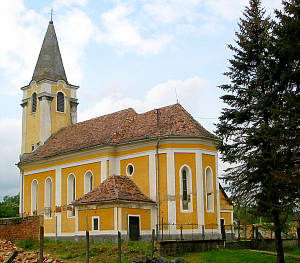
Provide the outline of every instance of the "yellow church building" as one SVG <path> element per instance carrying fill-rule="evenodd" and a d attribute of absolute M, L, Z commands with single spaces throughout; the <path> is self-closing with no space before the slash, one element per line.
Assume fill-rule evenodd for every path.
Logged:
<path fill-rule="evenodd" d="M 139 114 L 130 108 L 89 120 L 77 123 L 77 86 L 69 83 L 66 76 L 53 24 L 50 20 L 32 78 L 29 85 L 22 87 L 23 99 L 22 143 L 20 161 L 18 165 L 20 172 L 20 216 L 33 215 L 43 215 L 46 236 L 52 236 L 76 238 L 84 235 L 85 231 L 89 229 L 91 235 L 103 240 L 116 236 L 119 230 L 125 239 L 147 239 L 151 234 L 152 229 L 163 230 L 178 236 L 181 230 L 185 233 L 204 233 L 217 237 L 221 235 L 220 224 L 231 225 L 233 220 L 232 205 L 218 182 L 218 154 L 216 148 L 218 138 L 204 128 L 179 104 L 172 105 Z"/>

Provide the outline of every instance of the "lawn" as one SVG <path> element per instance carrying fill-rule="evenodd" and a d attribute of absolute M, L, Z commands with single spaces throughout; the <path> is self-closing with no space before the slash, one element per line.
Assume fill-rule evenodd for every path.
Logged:
<path fill-rule="evenodd" d="M 185 254 L 185 255 L 179 257 L 183 258 L 190 263 L 199 263 L 197 262 L 204 263 L 212 262 L 229 263 L 276 263 L 276 258 L 275 256 L 257 253 L 246 250 L 218 250 L 216 251 L 202 252 Z M 293 263 L 300 262 L 299 259 L 295 259 L 290 257 L 286 257 L 285 260 L 286 263 Z"/>
<path fill-rule="evenodd" d="M 246 250 L 220 250 L 205 252 L 200 252 L 190 253 L 173 257 L 169 257 L 169 259 L 178 258 L 184 258 L 186 262 L 193 263 L 199 262 L 206 263 L 211 262 L 234 263 L 276 263 L 276 256 L 257 253 Z M 57 258 L 59 258 L 67 262 L 80 263 L 84 263 L 85 253 L 85 243 L 83 242 L 57 241 L 45 239 L 44 246 L 44 253 L 49 254 Z M 118 262 L 117 251 L 117 245 L 110 242 L 104 243 L 90 243 L 90 263 L 94 263 L 98 262 L 103 263 L 111 263 Z M 129 241 L 131 242 L 123 242 L 122 247 L 122 262 L 127 263 L 131 262 L 135 257 L 150 256 L 151 254 L 151 243 L 137 242 Z M 38 245 L 35 241 L 27 241 L 18 243 L 19 246 L 29 250 L 38 250 Z M 286 263 L 293 263 L 300 262 L 300 260 L 290 257 L 286 257 Z M 284 252 L 286 253 L 295 254 L 299 254 L 299 249 L 295 248 Z M 155 256 L 159 256 L 156 252 Z"/>

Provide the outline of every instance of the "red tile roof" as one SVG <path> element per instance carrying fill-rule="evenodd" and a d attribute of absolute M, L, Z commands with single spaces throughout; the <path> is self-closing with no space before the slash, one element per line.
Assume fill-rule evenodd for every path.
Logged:
<path fill-rule="evenodd" d="M 138 114 L 131 108 L 82 122 L 63 128 L 54 134 L 41 146 L 32 153 L 25 154 L 21 162 L 33 161 L 65 153 L 100 145 L 117 145 L 123 143 L 127 143 L 135 141 L 160 137 L 168 137 L 172 136 L 181 137 L 204 137 L 214 139 L 218 138 L 204 128 L 179 104 L 169 106 L 139 114 Z"/>
<path fill-rule="evenodd" d="M 77 205 L 83 204 L 98 203 L 112 201 L 130 201 L 151 203 L 155 204 L 155 202 L 153 201 L 142 192 L 132 179 L 127 176 L 113 175 L 105 180 L 97 187 L 87 194 L 71 203 Z"/>

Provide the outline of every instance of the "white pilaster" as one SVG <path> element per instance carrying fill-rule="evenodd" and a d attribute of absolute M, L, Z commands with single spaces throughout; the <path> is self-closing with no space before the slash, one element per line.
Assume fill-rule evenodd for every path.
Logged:
<path fill-rule="evenodd" d="M 39 98 L 40 100 L 40 139 L 41 143 L 44 143 L 51 135 L 51 125 L 52 127 L 51 118 L 52 113 L 51 108 L 52 102 L 46 97 L 48 96 L 43 96 Z"/>
<path fill-rule="evenodd" d="M 174 151 L 171 150 L 167 152 L 167 163 L 168 183 L 168 217 L 169 223 L 176 223 L 176 198 L 175 179 L 176 175 L 175 174 L 175 156 Z"/>
<path fill-rule="evenodd" d="M 218 154 L 215 156 L 216 160 L 216 191 L 217 205 L 217 209 L 216 213 L 217 217 L 217 222 L 216 222 L 219 227 L 218 228 L 220 231 L 220 201 L 219 184 L 219 178 L 218 173 L 219 175 L 218 171 L 219 167 L 218 166 Z"/>
<path fill-rule="evenodd" d="M 107 159 L 102 159 L 100 165 L 101 163 L 101 168 L 100 181 L 101 183 L 107 178 L 108 170 L 109 169 Z"/>
<path fill-rule="evenodd" d="M 55 181 L 56 182 L 55 187 L 55 200 L 56 206 L 60 207 L 61 205 L 61 183 L 62 173 L 61 175 L 62 170 L 61 167 L 57 167 L 55 171 L 56 176 Z M 61 213 L 56 213 L 56 216 L 57 234 L 60 234 L 61 232 Z"/>
<path fill-rule="evenodd" d="M 199 229 L 201 224 L 203 224 L 201 216 L 201 210 L 203 209 L 201 206 L 201 196 L 203 196 L 203 194 L 201 191 L 201 181 L 203 181 L 202 179 L 201 172 L 200 155 L 200 151 L 196 151 L 195 157 L 196 159 L 196 195 L 197 203 L 196 201 L 197 207 L 197 222 Z"/>
<path fill-rule="evenodd" d="M 199 155 L 200 158 L 198 159 L 200 160 L 199 163 L 200 175 L 199 180 L 200 194 L 200 198 L 199 202 L 200 206 L 200 214 L 199 212 L 200 218 L 200 225 L 205 225 L 204 218 L 205 205 L 204 200 L 204 181 L 203 164 L 203 155 L 201 152 Z"/>
<path fill-rule="evenodd" d="M 154 201 L 156 201 L 156 163 L 155 152 L 149 154 L 149 176 L 150 194 L 150 198 Z"/>

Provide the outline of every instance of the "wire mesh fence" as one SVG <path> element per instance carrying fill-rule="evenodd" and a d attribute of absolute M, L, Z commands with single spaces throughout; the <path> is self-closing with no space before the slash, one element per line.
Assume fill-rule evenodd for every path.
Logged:
<path fill-rule="evenodd" d="M 156 226 L 157 240 L 202 240 L 225 239 L 234 239 L 234 225 L 225 225 L 209 224 L 203 225 L 190 223 L 182 224 L 176 224 L 164 223 L 162 224 L 157 224 Z"/>

